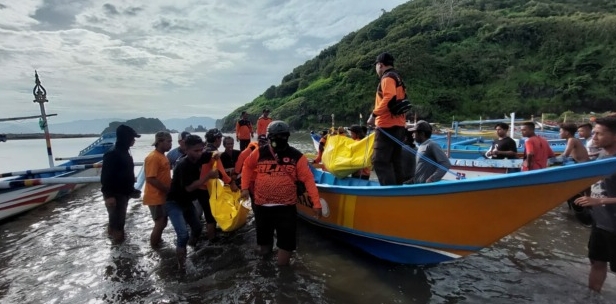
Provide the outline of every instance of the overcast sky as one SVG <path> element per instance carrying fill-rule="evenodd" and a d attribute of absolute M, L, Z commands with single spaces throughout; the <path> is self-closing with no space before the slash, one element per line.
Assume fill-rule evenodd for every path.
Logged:
<path fill-rule="evenodd" d="M 194 116 L 221 118 L 240 105 L 250 102 L 272 85 L 278 85 L 283 77 L 295 67 L 314 57 L 323 49 L 338 42 L 343 36 L 362 27 L 380 16 L 382 9 L 389 10 L 407 1 L 397 0 L 364 1 L 360 0 L 174 0 L 0 0 L 0 117 L 35 115 L 39 112 L 31 94 L 36 69 L 48 94 L 48 112 L 60 114 L 54 122 L 107 117 L 132 118 L 143 116 L 163 119 Z"/>

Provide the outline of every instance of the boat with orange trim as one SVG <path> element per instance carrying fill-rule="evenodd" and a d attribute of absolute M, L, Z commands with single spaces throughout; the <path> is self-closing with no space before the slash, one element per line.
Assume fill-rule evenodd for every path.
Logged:
<path fill-rule="evenodd" d="M 317 219 L 312 216 L 311 206 L 298 204 L 298 212 L 301 218 L 314 225 L 328 230 L 330 234 L 381 259 L 403 264 L 429 264 L 449 261 L 469 255 L 489 246 L 549 211 L 602 178 L 616 172 L 616 158 L 602 160 L 527 172 L 496 175 L 433 183 L 397 186 L 380 186 L 378 182 L 351 178 L 340 179 L 327 172 L 312 168 L 320 195 L 327 208 L 326 216 Z"/>

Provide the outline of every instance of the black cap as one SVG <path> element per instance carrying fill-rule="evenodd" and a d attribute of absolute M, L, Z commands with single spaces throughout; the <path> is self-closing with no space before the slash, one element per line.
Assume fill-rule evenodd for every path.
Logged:
<path fill-rule="evenodd" d="M 431 125 L 427 122 L 423 120 L 419 120 L 421 121 L 417 121 L 417 123 L 412 127 L 407 130 L 410 131 L 420 131 L 431 132 L 432 130 L 432 129 Z"/>
<path fill-rule="evenodd" d="M 262 110 L 264 111 L 262 112 L 270 112 L 270 110 L 266 108 Z"/>
<path fill-rule="evenodd" d="M 142 135 L 137 134 L 135 130 L 129 126 L 122 124 L 116 128 L 116 136 L 121 137 L 119 136 L 125 135 L 129 137 L 138 138 L 142 137 L 140 136 Z"/>
<path fill-rule="evenodd" d="M 386 52 L 384 52 L 378 55 L 374 64 L 381 63 L 388 66 L 393 66 L 394 64 L 394 57 L 390 54 Z"/>
<path fill-rule="evenodd" d="M 186 131 L 184 131 L 180 133 L 179 139 L 181 140 L 185 140 L 187 136 L 191 135 L 191 133 Z"/>

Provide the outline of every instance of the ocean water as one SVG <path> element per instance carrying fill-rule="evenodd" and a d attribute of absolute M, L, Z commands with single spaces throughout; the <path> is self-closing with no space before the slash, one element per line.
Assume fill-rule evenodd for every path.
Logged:
<path fill-rule="evenodd" d="M 107 216 L 98 184 L 93 184 L 61 199 L 0 223 L 0 303 L 616 303 L 616 277 L 609 273 L 602 297 L 590 299 L 586 285 L 589 264 L 585 255 L 589 229 L 577 223 L 565 204 L 478 253 L 452 262 L 426 266 L 400 265 L 379 260 L 330 238 L 327 233 L 302 222 L 298 223 L 298 248 L 289 267 L 276 267 L 274 259 L 261 259 L 252 252 L 256 244 L 252 217 L 246 226 L 233 233 L 225 235 L 220 243 L 189 249 L 187 275 L 180 275 L 176 269 L 173 228 L 169 224 L 163 236 L 165 242 L 161 249 L 155 250 L 149 247 L 148 240 L 152 225 L 148 211 L 139 200 L 130 201 L 126 225 L 127 239 L 122 245 L 113 246 L 105 235 Z M 0 144 L 0 172 L 47 167 L 47 160 L 44 140 L 15 140 Z M 73 156 L 95 139 L 80 138 L 52 140 L 54 155 L 65 157 Z M 142 161 L 152 148 L 153 135 L 145 134 L 132 149 L 134 161 Z M 291 139 L 294 145 L 305 151 L 313 149 L 307 134 L 294 134 Z"/>

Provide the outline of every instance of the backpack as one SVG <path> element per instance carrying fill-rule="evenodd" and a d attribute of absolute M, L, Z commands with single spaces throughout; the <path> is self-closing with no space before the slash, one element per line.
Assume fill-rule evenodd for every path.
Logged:
<path fill-rule="evenodd" d="M 396 87 L 402 86 L 405 92 L 405 97 L 401 100 L 397 100 L 395 95 L 388 103 L 388 108 L 390 112 L 393 116 L 404 115 L 410 110 L 412 106 L 406 94 L 406 87 L 404 83 L 401 79 L 398 73 L 394 70 L 390 70 L 383 74 L 382 79 L 386 77 L 393 78 L 396 82 Z M 378 91 L 382 94 L 382 90 L 379 83 Z"/>

